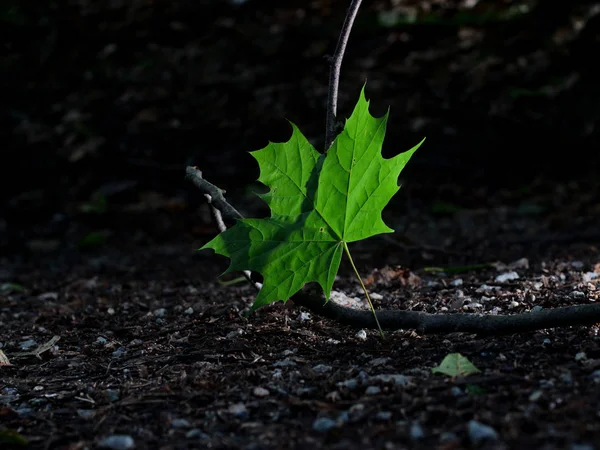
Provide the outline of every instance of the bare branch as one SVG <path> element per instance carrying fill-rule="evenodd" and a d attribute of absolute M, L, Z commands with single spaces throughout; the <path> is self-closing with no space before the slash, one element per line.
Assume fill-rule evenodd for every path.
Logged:
<path fill-rule="evenodd" d="M 432 314 L 413 311 L 387 310 L 377 310 L 377 317 L 383 329 L 413 329 L 422 334 L 461 332 L 468 332 L 488 335 L 507 334 L 531 331 L 548 328 L 582 325 L 592 325 L 600 322 L 600 303 L 596 304 L 579 305 L 543 310 L 537 312 L 509 315 L 489 315 L 462 313 L 440 314 Z M 348 308 L 331 301 L 326 303 L 323 295 L 308 291 L 304 291 L 296 294 L 290 299 L 297 305 L 306 307 L 316 314 L 353 327 L 362 328 L 377 329 L 377 323 L 371 311 Z M 191 180 L 205 194 L 215 193 L 220 198 L 219 202 L 213 202 L 227 220 L 241 218 L 240 213 L 225 200 L 220 189 L 203 179 L 200 171 L 194 167 L 187 167 L 185 178 Z M 259 288 L 260 284 L 251 280 L 249 271 L 244 272 L 250 282 Z"/>
<path fill-rule="evenodd" d="M 188 166 L 186 169 L 186 174 L 185 179 L 190 181 L 204 193 L 210 195 L 212 205 L 220 211 L 227 220 L 233 221 L 243 217 L 237 210 L 226 201 L 223 195 L 224 191 L 204 179 L 200 170 L 194 166 Z"/>
<path fill-rule="evenodd" d="M 340 74 L 342 62 L 352 27 L 362 0 L 352 0 L 349 8 L 347 12 L 334 55 L 330 60 L 330 71 L 328 95 L 327 105 L 326 126 L 325 153 L 330 148 L 335 138 L 336 125 L 337 121 L 337 110 L 339 83 Z"/>
<path fill-rule="evenodd" d="M 226 201 L 223 195 L 224 191 L 213 185 L 204 179 L 200 170 L 196 167 L 188 166 L 186 169 L 186 179 L 194 183 L 198 188 L 202 190 L 211 208 L 211 212 L 220 232 L 226 231 L 227 227 L 222 216 L 225 214 L 229 220 L 234 221 L 232 220 L 244 217 L 232 206 Z M 253 280 L 251 276 L 251 271 L 247 270 L 242 271 L 244 276 L 258 291 L 262 288 L 262 284 Z M 223 208 L 227 213 L 222 213 L 219 208 Z M 219 206 L 217 208 L 217 202 Z"/>

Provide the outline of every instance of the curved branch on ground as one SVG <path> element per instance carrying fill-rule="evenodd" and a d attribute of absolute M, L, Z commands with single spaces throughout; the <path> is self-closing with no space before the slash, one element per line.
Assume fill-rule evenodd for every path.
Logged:
<path fill-rule="evenodd" d="M 507 315 L 488 315 L 465 313 L 447 313 L 434 314 L 412 311 L 388 310 L 378 310 L 376 314 L 382 328 L 390 330 L 412 329 L 421 334 L 464 332 L 476 333 L 485 335 L 518 333 L 556 327 L 562 327 L 582 325 L 592 325 L 600 322 L 600 304 L 588 304 L 548 309 L 535 312 Z M 326 302 L 322 295 L 304 291 L 296 294 L 291 298 L 294 304 L 305 307 L 317 315 L 334 320 L 341 324 L 359 328 L 377 329 L 377 323 L 371 311 L 348 308 L 331 301 Z M 186 179 L 191 181 L 206 195 L 211 197 L 211 205 L 221 211 L 224 218 L 231 220 L 242 218 L 241 214 L 225 200 L 222 190 L 205 180 L 200 170 L 189 165 L 186 169 Z"/>

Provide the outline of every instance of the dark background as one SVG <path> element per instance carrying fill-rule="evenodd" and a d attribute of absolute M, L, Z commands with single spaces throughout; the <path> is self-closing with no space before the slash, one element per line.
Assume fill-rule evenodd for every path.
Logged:
<path fill-rule="evenodd" d="M 293 121 L 320 151 L 323 143 L 328 66 L 324 56 L 333 53 L 348 1 L 246 1 L 239 5 L 224 1 L 1 1 L 0 6 L 2 97 L 2 176 L 0 233 L 2 249 L 19 249 L 21 243 L 36 237 L 53 238 L 72 228 L 74 222 L 113 227 L 139 227 L 158 211 L 171 216 L 171 223 L 158 226 L 158 234 L 173 234 L 172 214 L 191 222 L 202 197 L 182 180 L 187 163 L 201 167 L 207 178 L 235 195 L 245 195 L 245 187 L 258 177 L 258 168 L 247 152 L 261 148 L 269 141 L 287 141 L 291 130 L 285 119 Z M 545 1 L 407 1 L 403 2 L 365 1 L 353 30 L 342 69 L 339 116 L 348 117 L 364 82 L 373 113 L 378 116 L 391 109 L 384 155 L 405 151 L 426 135 L 427 140 L 403 173 L 404 183 L 425 202 L 434 202 L 443 191 L 459 185 L 486 192 L 497 188 L 522 189 L 541 179 L 561 184 L 596 177 L 598 164 L 600 105 L 600 3 L 588 1 L 553 2 Z M 482 195 L 462 199 L 463 204 L 482 202 Z"/>

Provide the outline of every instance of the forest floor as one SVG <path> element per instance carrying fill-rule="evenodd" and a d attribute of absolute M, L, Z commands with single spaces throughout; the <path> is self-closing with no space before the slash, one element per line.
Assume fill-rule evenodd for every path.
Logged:
<path fill-rule="evenodd" d="M 256 294 L 245 282 L 227 286 L 216 283 L 216 277 L 225 267 L 226 259 L 194 250 L 216 232 L 202 206 L 193 214 L 141 207 L 116 223 L 102 214 L 93 223 L 103 223 L 105 240 L 82 244 L 87 225 L 74 220 L 60 240 L 28 240 L 28 251 L 2 257 L 0 312 L 2 350 L 10 365 L 0 366 L 0 442 L 28 441 L 32 448 L 242 448 L 246 449 L 291 448 L 551 448 L 594 449 L 600 441 L 598 406 L 600 402 L 600 339 L 597 327 L 574 327 L 494 337 L 463 334 L 421 336 L 410 330 L 389 331 L 383 340 L 376 331 L 352 329 L 314 315 L 290 303 L 268 306 L 246 318 L 243 314 Z M 379 309 L 401 309 L 442 313 L 516 314 L 544 308 L 595 302 L 599 297 L 600 265 L 597 224 L 600 208 L 593 183 L 578 182 L 565 186 L 538 182 L 517 192 L 471 193 L 489 198 L 476 209 L 449 202 L 425 209 L 411 201 L 417 185 L 401 190 L 384 217 L 398 232 L 363 242 L 351 248 Z M 449 353 L 462 353 L 482 372 L 454 379 L 430 372 Z M 358 283 L 345 264 L 333 289 L 341 293 L 336 300 L 364 307 Z M 170 241 L 155 237 L 156 224 L 178 230 Z M 425 270 L 433 265 L 445 269 L 440 272 Z M 457 192 L 457 198 L 468 198 L 469 192 Z"/>

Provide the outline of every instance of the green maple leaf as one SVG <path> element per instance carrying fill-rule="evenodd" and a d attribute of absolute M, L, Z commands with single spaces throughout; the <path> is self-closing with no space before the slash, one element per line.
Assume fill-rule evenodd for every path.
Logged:
<path fill-rule="evenodd" d="M 357 104 L 352 114 L 326 154 L 318 153 L 294 124 L 291 139 L 284 143 L 270 143 L 263 149 L 251 153 L 258 162 L 261 170 L 259 180 L 271 190 L 261 197 L 271 208 L 271 217 L 262 219 L 241 219 L 231 228 L 223 232 L 201 248 L 212 248 L 216 253 L 229 257 L 232 261 L 225 273 L 241 270 L 250 270 L 262 273 L 264 282 L 252 309 L 280 300 L 285 301 L 300 290 L 308 282 L 318 282 L 328 301 L 344 250 L 350 256 L 347 244 L 379 234 L 393 232 L 382 220 L 382 210 L 399 188 L 398 176 L 412 155 L 423 141 L 408 151 L 389 159 L 384 159 L 381 154 L 388 114 L 381 118 L 375 118 L 370 115 L 363 88 Z"/>

